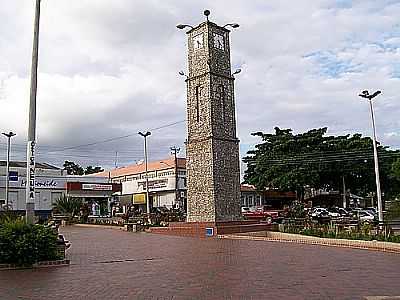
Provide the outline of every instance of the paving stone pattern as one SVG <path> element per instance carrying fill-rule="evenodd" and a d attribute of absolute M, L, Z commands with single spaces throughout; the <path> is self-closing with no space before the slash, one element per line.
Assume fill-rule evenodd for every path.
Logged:
<path fill-rule="evenodd" d="M 202 239 L 168 236 L 144 233 L 129 233 L 114 229 L 68 227 L 63 230 L 66 237 L 73 245 L 66 255 L 71 261 L 71 266 L 29 270 L 0 271 L 0 299 L 183 299 L 366 299 L 366 296 L 391 296 L 400 295 L 399 275 L 400 255 L 359 250 L 259 241 L 216 239 Z"/>

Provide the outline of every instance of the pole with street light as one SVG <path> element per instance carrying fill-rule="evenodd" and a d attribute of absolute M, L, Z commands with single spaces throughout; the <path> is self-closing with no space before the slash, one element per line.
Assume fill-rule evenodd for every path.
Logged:
<path fill-rule="evenodd" d="M 376 134 L 375 119 L 373 107 L 372 99 L 381 94 L 381 91 L 377 91 L 372 94 L 371 94 L 366 90 L 364 90 L 359 96 L 368 100 L 370 105 L 371 118 L 373 133 L 373 139 L 374 159 L 375 171 L 376 185 L 377 195 L 378 209 L 378 213 L 379 223 L 382 224 L 383 222 L 383 210 L 381 192 L 380 182 L 379 169 L 378 155 L 377 151 Z"/>
<path fill-rule="evenodd" d="M 33 50 L 32 55 L 31 78 L 29 112 L 28 138 L 27 149 L 27 163 L 26 205 L 26 222 L 31 225 L 34 221 L 35 192 L 35 160 L 36 138 L 36 107 L 37 85 L 38 56 L 39 44 L 39 35 L 40 13 L 40 6 L 41 0 L 36 0 L 35 15 L 34 27 Z"/>
<path fill-rule="evenodd" d="M 6 198 L 5 205 L 6 209 L 8 208 L 9 198 L 9 181 L 10 157 L 11 139 L 12 137 L 16 136 L 16 134 L 10 131 L 9 133 L 2 133 L 2 135 L 6 136 L 8 140 L 7 145 L 7 156 L 6 175 L 6 184 L 5 188 Z"/>
<path fill-rule="evenodd" d="M 175 171 L 175 204 L 178 204 L 179 201 L 179 206 L 181 207 L 180 203 L 179 199 L 180 200 L 178 188 L 179 188 L 178 183 L 179 178 L 178 173 L 178 162 L 177 153 L 181 152 L 180 151 L 180 148 L 178 148 L 175 146 L 174 146 L 170 148 L 171 152 L 174 157 L 174 162 L 175 168 L 174 173 Z"/>
<path fill-rule="evenodd" d="M 138 132 L 138 134 L 144 138 L 144 149 L 145 163 L 145 167 L 146 187 L 146 207 L 148 219 L 148 222 L 151 223 L 150 212 L 150 204 L 149 193 L 148 174 L 148 161 L 147 142 L 147 137 L 151 135 L 151 132 L 149 131 L 145 132 Z"/>

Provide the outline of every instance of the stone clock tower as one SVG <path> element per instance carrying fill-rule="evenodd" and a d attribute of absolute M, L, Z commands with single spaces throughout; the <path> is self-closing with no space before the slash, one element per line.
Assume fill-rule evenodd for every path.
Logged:
<path fill-rule="evenodd" d="M 188 60 L 189 74 L 187 80 L 187 119 L 188 127 L 187 152 L 188 202 L 187 222 L 215 222 L 234 221 L 240 219 L 240 182 L 239 159 L 239 141 L 236 136 L 236 126 L 234 92 L 234 78 L 231 72 L 229 30 L 208 21 L 208 11 L 206 11 L 207 21 L 200 24 L 187 32 L 188 40 Z"/>

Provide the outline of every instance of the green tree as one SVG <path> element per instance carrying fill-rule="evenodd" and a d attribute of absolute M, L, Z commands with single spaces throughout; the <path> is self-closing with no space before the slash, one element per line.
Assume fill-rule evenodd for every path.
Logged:
<path fill-rule="evenodd" d="M 82 175 L 84 174 L 84 170 L 80 165 L 70 161 L 65 161 L 63 165 L 64 169 L 66 170 L 68 175 Z"/>
<path fill-rule="evenodd" d="M 396 179 L 400 180 L 400 158 L 399 158 L 394 162 L 393 162 L 391 170 L 393 175 Z"/>
<path fill-rule="evenodd" d="M 96 166 L 94 167 L 90 165 L 85 168 L 85 169 L 77 163 L 69 161 L 65 161 L 63 165 L 64 169 L 66 170 L 68 175 L 87 175 L 96 173 L 104 171 L 104 169 L 99 166 Z"/>
<path fill-rule="evenodd" d="M 276 126 L 274 134 L 258 132 L 251 134 L 261 138 L 262 142 L 256 145 L 254 150 L 249 150 L 243 161 L 248 164 L 245 174 L 245 182 L 256 185 L 260 190 L 269 187 L 298 192 L 299 198 L 303 198 L 305 187 L 332 189 L 340 190 L 342 186 L 342 180 L 345 179 L 346 185 L 353 192 L 365 196 L 368 192 L 375 191 L 375 182 L 372 140 L 368 137 L 363 137 L 359 134 L 339 136 L 326 136 L 327 128 L 313 129 L 304 133 L 294 134 L 291 129 L 281 129 Z M 390 175 L 392 163 L 399 155 L 399 151 L 392 151 L 385 147 L 378 144 L 378 150 L 380 161 L 381 187 L 388 196 L 395 186 Z"/>
<path fill-rule="evenodd" d="M 98 166 L 95 167 L 91 166 L 87 166 L 84 172 L 86 176 L 87 175 L 97 173 L 104 171 L 105 170 Z"/>

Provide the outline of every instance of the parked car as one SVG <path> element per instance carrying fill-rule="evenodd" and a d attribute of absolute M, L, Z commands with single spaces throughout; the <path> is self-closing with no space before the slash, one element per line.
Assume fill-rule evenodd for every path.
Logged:
<path fill-rule="evenodd" d="M 310 216 L 314 221 L 318 221 L 320 223 L 324 223 L 329 222 L 331 218 L 327 209 L 318 207 L 316 207 L 311 211 Z"/>
<path fill-rule="evenodd" d="M 318 217 L 322 216 L 326 215 L 324 216 L 329 216 L 329 213 L 327 209 L 319 207 L 316 207 L 311 210 L 311 217 Z"/>
<path fill-rule="evenodd" d="M 378 214 L 377 209 L 374 207 L 369 207 L 365 208 L 365 210 L 366 211 L 374 215 L 375 216 L 379 215 Z"/>
<path fill-rule="evenodd" d="M 338 208 L 339 212 L 342 218 L 343 217 L 349 217 L 350 215 L 348 211 L 345 210 L 347 209 L 342 208 Z"/>
<path fill-rule="evenodd" d="M 377 219 L 373 214 L 368 211 L 364 210 L 356 210 L 354 214 L 354 217 L 358 219 L 360 222 L 365 223 L 376 223 Z"/>
<path fill-rule="evenodd" d="M 335 207 L 332 207 L 328 209 L 328 213 L 331 218 L 337 218 L 341 217 L 341 214 L 339 208 Z"/>
<path fill-rule="evenodd" d="M 253 212 L 251 208 L 248 212 L 244 212 L 243 215 L 246 219 L 252 219 L 267 220 L 271 220 L 275 222 L 280 222 L 283 218 L 282 214 L 281 216 L 282 211 L 280 210 L 275 210 L 266 205 L 261 205 L 263 206 L 258 206 Z"/>

